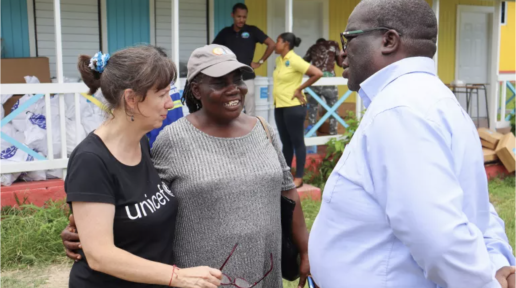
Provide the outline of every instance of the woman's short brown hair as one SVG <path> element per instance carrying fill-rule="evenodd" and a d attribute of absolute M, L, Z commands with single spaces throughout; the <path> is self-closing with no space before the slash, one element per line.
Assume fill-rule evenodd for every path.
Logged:
<path fill-rule="evenodd" d="M 123 106 L 123 93 L 125 89 L 132 89 L 144 101 L 148 91 L 154 87 L 160 90 L 170 86 L 171 82 L 176 80 L 177 76 L 177 71 L 173 62 L 168 58 L 163 56 L 156 47 L 148 45 L 128 48 L 116 52 L 111 56 L 102 73 L 92 70 L 89 66 L 91 56 L 83 55 L 79 56 L 78 67 L 84 82 L 90 89 L 89 93 L 93 95 L 96 91 L 100 88 L 104 97 L 108 103 L 109 109 L 115 109 Z"/>

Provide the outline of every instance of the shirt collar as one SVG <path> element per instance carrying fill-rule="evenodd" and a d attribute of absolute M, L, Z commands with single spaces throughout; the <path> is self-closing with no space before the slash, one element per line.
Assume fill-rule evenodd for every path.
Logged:
<path fill-rule="evenodd" d="M 412 73 L 427 73 L 436 76 L 435 65 L 433 59 L 426 57 L 409 57 L 411 58 L 406 58 L 393 63 L 377 72 L 360 84 L 359 96 L 361 97 L 365 107 L 367 108 L 376 96 L 392 82 L 401 76 Z"/>
<path fill-rule="evenodd" d="M 284 58 L 283 56 L 283 60 L 287 60 L 294 55 L 294 50 L 290 50 L 285 56 Z"/>
<path fill-rule="evenodd" d="M 248 26 L 247 24 L 243 24 L 245 25 L 238 31 L 239 32 L 235 31 L 234 26 L 235 28 L 235 24 L 234 24 L 230 26 L 232 32 L 235 33 L 241 33 L 247 31 Z"/>

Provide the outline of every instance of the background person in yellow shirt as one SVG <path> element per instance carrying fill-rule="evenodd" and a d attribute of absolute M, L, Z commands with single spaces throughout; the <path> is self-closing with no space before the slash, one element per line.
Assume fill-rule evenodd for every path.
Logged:
<path fill-rule="evenodd" d="M 276 60 L 276 65 L 273 76 L 273 94 L 275 106 L 275 118 L 279 133 L 283 146 L 283 153 L 287 163 L 291 168 L 294 152 L 296 153 L 296 172 L 294 182 L 297 188 L 303 185 L 303 179 L 306 156 L 306 147 L 304 141 L 304 121 L 307 113 L 306 98 L 302 91 L 317 81 L 323 74 L 321 70 L 310 64 L 305 61 L 293 51 L 294 47 L 298 47 L 302 40 L 296 37 L 293 33 L 283 33 L 277 39 L 277 44 L 275 49 L 275 53 L 281 55 Z M 303 76 L 305 74 L 310 77 L 307 81 L 301 84 Z"/>

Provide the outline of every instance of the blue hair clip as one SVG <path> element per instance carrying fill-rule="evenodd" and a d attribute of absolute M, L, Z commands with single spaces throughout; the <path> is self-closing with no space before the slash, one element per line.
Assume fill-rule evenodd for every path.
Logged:
<path fill-rule="evenodd" d="M 89 67 L 93 70 L 98 72 L 101 73 L 103 72 L 110 58 L 110 53 L 102 54 L 102 52 L 97 52 L 90 60 L 90 62 Z"/>

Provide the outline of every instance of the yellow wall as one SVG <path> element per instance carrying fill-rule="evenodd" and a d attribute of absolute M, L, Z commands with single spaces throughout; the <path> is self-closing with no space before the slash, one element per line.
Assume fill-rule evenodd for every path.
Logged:
<path fill-rule="evenodd" d="M 247 24 L 256 26 L 262 30 L 263 32 L 267 34 L 267 0 L 246 0 L 245 3 L 248 7 L 249 10 Z M 258 62 L 266 51 L 267 46 L 257 43 L 256 47 L 254 59 L 253 61 Z M 265 63 L 259 68 L 255 71 L 257 76 L 267 76 L 267 63 L 274 60 L 274 55 L 271 55 Z"/>
<path fill-rule="evenodd" d="M 516 69 L 516 61 L 515 57 L 516 53 L 516 42 L 515 38 L 516 32 L 516 14 L 515 16 L 516 2 L 506 2 L 507 16 L 506 25 L 501 27 L 501 36 L 500 59 L 500 66 L 499 68 L 500 72 L 510 72 L 514 73 Z"/>
<path fill-rule="evenodd" d="M 448 0 L 444 1 L 440 0 L 440 16 L 438 42 L 438 74 L 441 80 L 445 83 L 451 83 L 455 78 L 455 63 L 456 59 L 455 55 L 456 51 L 456 38 L 457 6 L 462 5 L 489 6 L 493 6 L 493 1 L 477 0 Z"/>
<path fill-rule="evenodd" d="M 346 27 L 349 16 L 352 12 L 355 7 L 361 0 L 329 0 L 329 39 L 336 41 L 340 44 L 340 33 L 344 31 Z M 352 93 L 346 102 L 356 102 L 356 93 Z M 339 95 L 343 95 L 347 91 L 347 87 L 339 86 Z M 336 66 L 335 70 L 337 77 L 340 77 L 342 73 L 342 68 Z"/>
<path fill-rule="evenodd" d="M 440 14 L 438 43 L 439 47 L 438 62 L 438 74 L 443 82 L 448 83 L 454 80 L 455 76 L 456 23 L 457 5 L 493 6 L 493 0 L 440 0 Z M 507 25 L 501 27 L 500 71 L 515 71 L 515 33 L 516 18 L 514 2 L 508 2 Z M 349 17 L 354 8 L 361 0 L 329 0 L 329 39 L 340 42 L 340 32 L 344 31 Z M 267 31 L 267 0 L 245 0 L 250 12 L 248 22 L 251 25 L 255 25 L 264 31 Z M 255 55 L 255 60 L 258 60 L 263 54 L 266 48 L 264 45 L 258 45 Z M 257 75 L 265 76 L 267 69 L 267 63 L 257 70 Z M 346 102 L 354 102 L 356 98 L 354 93 Z M 341 86 L 338 92 L 342 95 L 347 90 Z M 341 75 L 342 69 L 337 67 L 336 71 L 337 75 Z M 433 0 L 426 0 L 430 6 Z"/>

